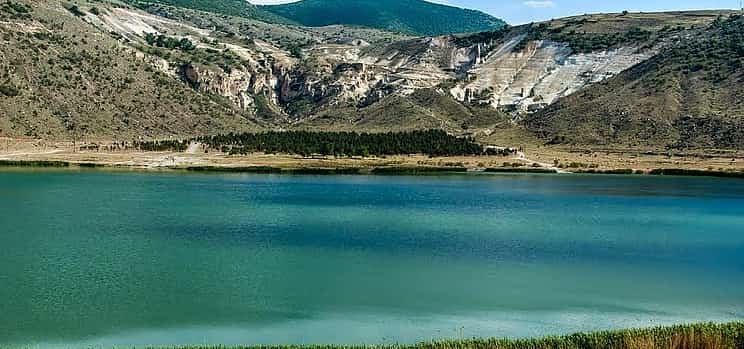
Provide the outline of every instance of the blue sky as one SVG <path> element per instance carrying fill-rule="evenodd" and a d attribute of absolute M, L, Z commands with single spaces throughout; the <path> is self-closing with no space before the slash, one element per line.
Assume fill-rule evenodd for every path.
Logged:
<path fill-rule="evenodd" d="M 505 20 L 511 24 L 519 24 L 586 13 L 632 11 L 665 11 L 674 10 L 738 8 L 740 0 L 627 0 L 623 1 L 615 0 L 436 0 L 435 2 L 461 7 L 478 9 Z M 293 2 L 291 0 L 250 0 L 250 2 L 265 4 Z"/>

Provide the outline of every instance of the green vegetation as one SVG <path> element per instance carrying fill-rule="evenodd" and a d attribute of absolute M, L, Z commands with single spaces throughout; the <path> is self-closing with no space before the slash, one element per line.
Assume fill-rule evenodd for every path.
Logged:
<path fill-rule="evenodd" d="M 30 160 L 29 161 L 23 160 L 0 160 L 0 167 L 69 167 L 71 163 L 60 161 L 52 161 Z"/>
<path fill-rule="evenodd" d="M 632 169 L 618 169 L 606 170 L 590 169 L 588 170 L 581 170 L 575 171 L 575 173 L 590 174 L 600 174 L 621 175 L 644 174 L 644 172 L 639 170 L 640 171 L 635 171 Z"/>
<path fill-rule="evenodd" d="M 261 173 L 265 174 L 270 173 L 281 173 L 282 169 L 281 168 L 265 166 L 234 167 L 215 166 L 196 166 L 192 167 L 187 167 L 183 169 L 187 171 L 198 172 L 217 172 L 240 173 Z"/>
<path fill-rule="evenodd" d="M 450 173 L 463 173 L 467 172 L 467 168 L 463 167 L 383 167 L 373 169 L 371 173 L 379 175 L 420 175 Z"/>
<path fill-rule="evenodd" d="M 279 5 L 263 6 L 261 8 L 306 26 L 314 27 L 338 24 L 354 25 L 419 35 L 438 35 L 455 33 L 478 32 L 499 29 L 506 25 L 503 21 L 479 11 L 463 9 L 419 0 L 305 0 L 299 2 Z"/>
<path fill-rule="evenodd" d="M 333 169 L 319 168 L 299 168 L 295 169 L 288 169 L 283 171 L 283 173 L 297 175 L 357 175 L 362 173 L 362 170 L 357 168 L 337 168 Z"/>
<path fill-rule="evenodd" d="M 229 154 L 246 154 L 259 152 L 270 153 L 297 154 L 305 156 L 315 155 L 352 156 L 375 156 L 421 154 L 436 156 L 499 155 L 504 156 L 514 154 L 512 149 L 488 149 L 468 138 L 452 136 L 441 130 L 377 133 L 293 131 L 282 132 L 272 131 L 257 133 L 226 134 L 222 135 L 198 137 L 191 140 L 135 142 L 134 146 L 143 151 L 184 151 L 190 142 L 199 142 Z"/>
<path fill-rule="evenodd" d="M 71 5 L 65 8 L 71 13 L 76 16 L 81 17 L 85 16 L 85 13 L 76 5 Z"/>
<path fill-rule="evenodd" d="M 103 168 L 107 167 L 107 165 L 94 163 L 78 163 L 76 164 L 78 167 L 85 168 Z"/>
<path fill-rule="evenodd" d="M 198 172 L 237 173 L 270 174 L 314 175 L 357 175 L 361 174 L 384 175 L 388 176 L 397 175 L 434 175 L 450 173 L 463 173 L 467 172 L 467 168 L 461 167 L 382 167 L 369 169 L 355 168 L 284 168 L 265 166 L 233 167 L 204 166 L 182 168 L 187 171 Z"/>
<path fill-rule="evenodd" d="M 498 167 L 496 168 L 489 168 L 485 169 L 485 173 L 544 173 L 548 174 L 552 173 L 553 174 L 558 172 L 553 169 L 533 168 L 511 167 Z"/>
<path fill-rule="evenodd" d="M 744 15 L 732 15 L 725 19 L 719 16 L 712 24 L 710 30 L 712 37 L 701 40 L 684 40 L 674 47 L 662 54 L 661 58 L 675 61 L 678 70 L 688 73 L 706 72 L 705 77 L 713 82 L 724 80 L 731 74 L 739 72 L 744 66 Z"/>
<path fill-rule="evenodd" d="M 154 4 L 179 7 L 225 15 L 230 16 L 234 16 L 258 20 L 270 23 L 285 24 L 293 24 L 289 20 L 273 14 L 243 0 L 123 0 L 124 2 L 143 9 Z"/>
<path fill-rule="evenodd" d="M 319 132 L 297 131 L 232 134 L 196 138 L 197 141 L 231 154 L 245 154 L 257 152 L 296 154 L 308 156 L 313 154 L 343 156 L 356 156 L 414 154 L 426 154 L 432 156 L 445 156 L 497 154 L 495 150 L 486 150 L 480 145 L 468 138 L 463 138 L 452 136 L 441 130 L 429 130 L 424 131 L 377 133 L 333 132 Z"/>
<path fill-rule="evenodd" d="M 502 28 L 495 30 L 476 33 L 469 35 L 457 37 L 453 40 L 456 46 L 461 47 L 469 47 L 476 44 L 483 43 L 490 43 L 497 42 L 503 39 L 510 27 L 507 25 Z"/>
<path fill-rule="evenodd" d="M 517 50 L 523 50 L 528 42 L 538 40 L 549 40 L 566 43 L 575 51 L 581 53 L 586 53 L 603 50 L 607 50 L 628 43 L 642 43 L 648 41 L 652 35 L 650 31 L 638 28 L 631 28 L 625 31 L 609 33 L 592 33 L 578 32 L 573 29 L 569 30 L 562 27 L 552 28 L 546 23 L 541 23 L 537 25 L 530 25 L 527 35 L 516 47 Z"/>
<path fill-rule="evenodd" d="M 648 174 L 655 175 L 678 176 L 700 176 L 711 177 L 734 178 L 744 178 L 744 172 L 729 172 L 723 171 L 701 170 L 675 169 L 655 169 Z"/>
<path fill-rule="evenodd" d="M 252 115 L 226 102 L 222 98 L 196 91 L 177 79 L 158 71 L 148 62 L 133 57 L 131 47 L 123 46 L 123 37 L 102 32 L 70 11 L 72 2 L 62 2 L 59 7 L 45 2 L 0 0 L 0 22 L 24 22 L 0 27 L 0 93 L 0 135 L 4 136 L 72 140 L 90 136 L 123 139 L 164 138 L 174 135 L 192 135 L 201 132 L 209 134 L 234 131 L 239 132 L 255 129 L 251 120 Z M 203 50 L 183 51 L 180 40 L 177 50 L 129 42 L 132 46 L 171 54 L 174 59 L 168 62 L 195 61 L 202 57 L 211 57 Z M 102 14 L 110 10 L 110 4 L 99 2 L 79 4 L 78 10 L 92 13 L 92 4 Z"/>
<path fill-rule="evenodd" d="M 145 33 L 144 37 L 146 41 L 149 45 L 158 47 L 162 48 L 175 49 L 179 49 L 185 51 L 191 51 L 196 49 L 196 45 L 187 38 L 180 38 L 171 37 L 164 35 L 156 35 L 152 33 Z"/>
<path fill-rule="evenodd" d="M 8 15 L 11 19 L 29 19 L 34 9 L 30 6 L 22 3 L 18 3 L 10 1 L 4 1 L 0 6 L 0 16 L 4 15 Z"/>
<path fill-rule="evenodd" d="M 134 142 L 134 147 L 140 150 L 145 151 L 177 151 L 181 152 L 185 151 L 188 147 L 190 141 L 183 141 L 166 140 L 162 141 L 136 142 Z"/>
<path fill-rule="evenodd" d="M 539 339 L 520 339 L 516 340 L 502 339 L 478 339 L 458 341 L 446 341 L 420 344 L 408 348 L 423 349 L 444 349 L 457 348 L 480 349 L 627 349 L 633 348 L 652 349 L 682 349 L 705 348 L 720 348 L 735 349 L 744 347 L 744 323 L 730 323 L 728 324 L 706 324 L 684 325 L 643 329 L 635 329 L 589 333 L 579 333 L 566 336 L 556 336 Z"/>
<path fill-rule="evenodd" d="M 717 324 L 709 323 L 638 329 L 619 330 L 588 333 L 579 333 L 563 336 L 553 336 L 536 339 L 501 339 L 497 338 L 487 339 L 445 340 L 409 345 L 347 346 L 328 345 L 308 346 L 245 346 L 227 347 L 221 346 L 181 347 L 177 349 L 363 349 L 737 349 L 744 348 L 744 323 L 739 322 L 724 324 Z"/>
<path fill-rule="evenodd" d="M 5 85 L 0 85 L 0 94 L 9 97 L 14 97 L 19 95 L 20 91 L 15 87 L 10 85 L 4 84 Z"/>
<path fill-rule="evenodd" d="M 611 78 L 565 98 L 542 110 L 523 119 L 523 125 L 550 144 L 623 144 L 661 149 L 744 149 L 744 106 L 742 76 L 744 69 L 744 18 L 739 14 L 712 20 L 708 27 L 686 32 L 684 39 L 669 39 L 667 45 L 655 56 Z"/>

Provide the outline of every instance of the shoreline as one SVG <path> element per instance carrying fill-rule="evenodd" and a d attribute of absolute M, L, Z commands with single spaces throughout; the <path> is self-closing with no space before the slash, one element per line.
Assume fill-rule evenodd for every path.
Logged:
<path fill-rule="evenodd" d="M 229 173 L 299 175 L 396 175 L 417 176 L 479 174 L 533 174 L 556 175 L 612 175 L 617 176 L 690 177 L 729 178 L 744 178 L 744 171 L 731 171 L 701 170 L 677 168 L 661 168 L 648 171 L 627 169 L 560 171 L 553 168 L 537 167 L 503 167 L 471 168 L 460 166 L 383 166 L 361 167 L 336 167 L 296 166 L 292 167 L 270 166 L 242 166 L 220 165 L 186 166 L 181 165 L 167 166 L 144 166 L 140 164 L 127 165 L 96 162 L 82 162 L 51 160 L 0 160 L 0 170 L 47 169 L 78 170 L 94 169 L 103 170 L 116 170 L 145 172 L 168 171 L 176 171 L 196 173 Z"/>
<path fill-rule="evenodd" d="M 0 144 L 0 168 L 54 168 L 191 172 L 303 174 L 316 175 L 385 175 L 480 174 L 567 174 L 612 175 L 690 176 L 703 177 L 744 178 L 744 151 L 711 149 L 670 152 L 623 148 L 588 148 L 549 146 L 527 146 L 510 155 L 501 154 L 435 157 L 420 154 L 408 155 L 336 157 L 332 156 L 253 153 L 233 155 L 195 144 L 182 151 L 147 151 L 121 147 L 121 143 L 112 142 L 80 143 L 18 139 L 4 139 Z"/>
<path fill-rule="evenodd" d="M 481 337 L 449 339 L 436 339 L 410 344 L 401 343 L 387 344 L 306 344 L 224 345 L 218 344 L 158 346 L 147 345 L 142 347 L 157 349 L 309 349 L 450 349 L 456 348 L 489 349 L 618 349 L 676 349 L 709 348 L 736 349 L 744 347 L 744 322 L 734 321 L 721 323 L 711 322 L 685 323 L 681 324 L 578 332 L 564 335 L 550 335 L 531 337 Z M 22 348 L 26 346 L 0 345 L 2 349 Z M 139 346 L 129 346 L 134 349 Z"/>

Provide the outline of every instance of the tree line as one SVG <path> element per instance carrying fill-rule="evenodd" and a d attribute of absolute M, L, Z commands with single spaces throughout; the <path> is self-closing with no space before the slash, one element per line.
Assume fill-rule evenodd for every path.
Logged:
<path fill-rule="evenodd" d="M 376 156 L 422 154 L 432 156 L 512 155 L 515 151 L 508 149 L 498 149 L 486 148 L 467 137 L 457 137 L 440 130 L 422 130 L 418 131 L 377 133 L 294 131 L 270 131 L 258 133 L 232 133 L 220 135 L 198 137 L 185 141 L 166 141 L 140 142 L 136 144 L 139 149 L 149 151 L 184 151 L 190 142 L 199 142 L 211 149 L 217 149 L 228 154 L 247 154 L 260 152 L 272 154 L 295 154 L 305 156 L 317 155 L 342 157 L 363 156 Z"/>
<path fill-rule="evenodd" d="M 259 133 L 246 133 L 221 135 L 206 137 L 201 137 L 195 140 L 227 153 L 234 154 L 245 154 L 258 152 L 271 153 L 285 153 L 306 156 L 315 155 L 354 156 L 420 154 L 435 156 L 481 155 L 487 152 L 481 145 L 468 138 L 452 136 L 441 130 L 427 130 L 423 131 L 377 133 L 289 131 L 283 132 L 271 131 Z"/>
<path fill-rule="evenodd" d="M 189 140 L 164 140 L 162 141 L 137 141 L 133 142 L 133 146 L 138 149 L 144 151 L 171 151 L 182 152 L 186 151 L 190 142 Z M 125 149 L 127 144 L 124 144 Z"/>
<path fill-rule="evenodd" d="M 144 39 L 149 45 L 158 47 L 162 48 L 173 49 L 179 49 L 185 51 L 192 51 L 196 49 L 196 45 L 187 38 L 182 38 L 170 37 L 162 34 L 158 35 L 151 33 L 145 33 Z"/>

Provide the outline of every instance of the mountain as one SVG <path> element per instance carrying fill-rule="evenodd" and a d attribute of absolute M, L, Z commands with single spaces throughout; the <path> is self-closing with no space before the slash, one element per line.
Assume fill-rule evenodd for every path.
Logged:
<path fill-rule="evenodd" d="M 283 24 L 294 24 L 289 20 L 264 10 L 252 4 L 245 0 L 122 0 L 127 3 L 139 7 L 144 7 L 155 4 L 160 5 L 165 5 L 203 11 L 212 12 L 218 14 L 233 16 L 237 16 L 245 18 L 258 20 L 270 23 Z"/>
<path fill-rule="evenodd" d="M 479 32 L 436 36 L 416 36 L 356 26 L 337 25 L 314 27 L 272 23 L 238 13 L 234 15 L 152 2 L 37 0 L 14 0 L 0 4 L 0 122 L 0 137 L 118 139 L 175 137 L 267 129 L 387 131 L 439 128 L 454 134 L 469 135 L 496 145 L 557 144 L 655 149 L 715 148 L 744 149 L 742 127 L 743 104 L 741 17 L 731 11 L 599 14 L 564 18 L 541 23 Z"/>
<path fill-rule="evenodd" d="M 466 9 L 431 3 L 423 0 L 305 0 L 297 2 L 279 5 L 262 6 L 263 9 L 306 26 L 314 27 L 341 24 L 346 25 L 361 26 L 417 35 L 441 35 L 446 34 L 484 31 L 502 28 L 506 24 L 501 20 L 479 11 Z"/>
<path fill-rule="evenodd" d="M 727 17 L 718 17 L 711 25 L 679 35 L 676 40 L 649 59 L 626 70 L 617 76 L 585 90 L 561 99 L 544 110 L 529 116 L 525 122 L 528 127 L 554 143 L 583 144 L 620 144 L 667 147 L 678 149 L 699 147 L 721 149 L 744 149 L 744 18 L 740 14 Z"/>
<path fill-rule="evenodd" d="M 168 63 L 137 51 L 134 47 L 121 44 L 124 38 L 115 31 L 99 31 L 90 23 L 96 17 L 93 12 L 105 17 L 114 8 L 78 6 L 65 3 L 35 0 L 26 2 L 6 2 L 0 5 L 0 56 L 4 57 L 0 63 L 0 135 L 6 135 L 53 139 L 70 139 L 67 137 L 116 137 L 120 139 L 144 138 L 256 129 L 256 125 L 250 117 L 223 97 L 199 93 L 156 67 Z"/>

